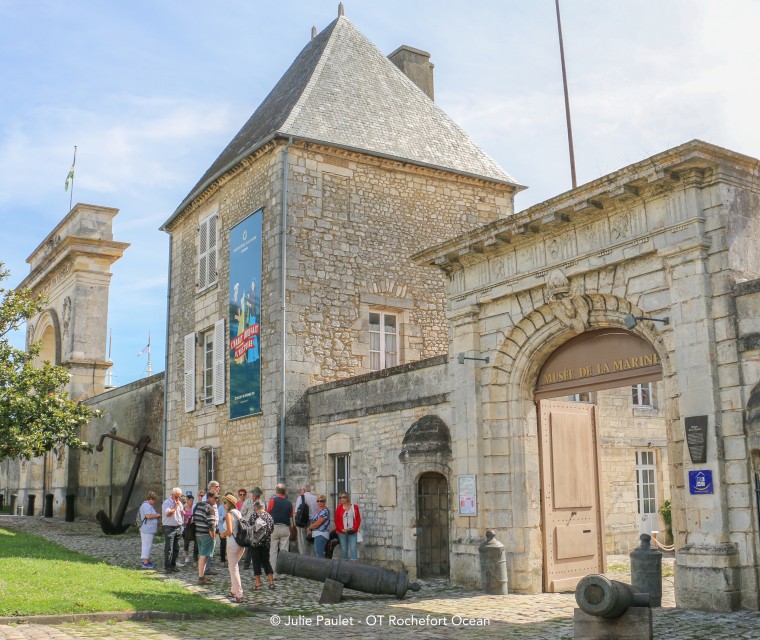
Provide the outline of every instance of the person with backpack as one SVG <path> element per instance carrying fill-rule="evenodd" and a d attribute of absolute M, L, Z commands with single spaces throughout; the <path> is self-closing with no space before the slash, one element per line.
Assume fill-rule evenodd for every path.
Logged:
<path fill-rule="evenodd" d="M 150 558 L 151 549 L 154 537 L 158 529 L 158 523 L 157 521 L 160 516 L 155 509 L 155 502 L 157 498 L 157 494 L 153 491 L 149 491 L 146 496 L 145 500 L 138 511 L 138 517 L 141 523 L 139 528 L 141 536 L 141 567 L 144 569 L 154 569 L 155 565 Z"/>
<path fill-rule="evenodd" d="M 274 572 L 270 560 L 270 547 L 272 534 L 274 527 L 274 522 L 271 515 L 266 510 L 264 504 L 260 501 L 254 502 L 254 519 L 253 526 L 255 533 L 256 541 L 250 546 L 253 568 L 255 585 L 254 590 L 261 590 L 261 578 L 262 568 L 268 580 L 270 590 L 275 589 L 274 576 Z M 263 530 L 264 534 L 257 534 Z"/>
<path fill-rule="evenodd" d="M 223 497 L 223 505 L 225 509 L 225 525 L 224 529 L 220 534 L 221 538 L 227 540 L 227 560 L 231 583 L 230 592 L 226 595 L 235 603 L 241 603 L 244 601 L 243 596 L 243 592 L 239 569 L 239 562 L 245 550 L 245 548 L 238 545 L 235 537 L 240 527 L 241 513 L 236 504 L 236 499 L 233 494 L 229 493 Z"/>
<path fill-rule="evenodd" d="M 294 521 L 297 528 L 297 540 L 300 555 L 310 555 L 309 540 L 307 534 L 307 529 L 314 516 L 318 512 L 317 498 L 311 491 L 311 485 L 305 484 L 300 491 L 300 496 L 297 500 Z"/>

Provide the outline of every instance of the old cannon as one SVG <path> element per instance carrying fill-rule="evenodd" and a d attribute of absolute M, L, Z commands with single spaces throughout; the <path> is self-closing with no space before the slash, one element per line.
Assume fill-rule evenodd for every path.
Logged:
<path fill-rule="evenodd" d="M 340 601 L 343 587 L 367 593 L 393 595 L 399 599 L 403 598 L 408 590 L 417 591 L 421 588 L 418 582 L 409 582 L 406 571 L 399 572 L 343 560 L 331 560 L 281 551 L 278 556 L 275 569 L 277 573 L 301 577 L 325 583 L 319 603 L 336 603 Z"/>
<path fill-rule="evenodd" d="M 136 456 L 132 469 L 124 490 L 120 504 L 114 517 L 115 522 L 111 521 L 107 513 L 103 509 L 97 512 L 96 517 L 105 535 L 117 535 L 125 532 L 134 521 L 135 509 L 131 510 L 130 515 L 125 518 L 129 502 L 137 477 L 143 457 L 147 451 L 162 457 L 162 453 L 148 446 L 151 441 L 150 437 L 144 436 L 136 443 L 110 433 L 104 433 L 95 449 L 99 452 L 103 451 L 103 442 L 106 437 L 133 447 L 133 451 Z"/>
<path fill-rule="evenodd" d="M 618 638 L 651 640 L 653 636 L 652 615 L 649 593 L 635 593 L 630 585 L 610 579 L 602 575 L 592 574 L 581 579 L 576 589 L 575 596 L 579 608 L 574 612 L 574 636 L 575 640 L 607 638 L 611 639 Z"/>

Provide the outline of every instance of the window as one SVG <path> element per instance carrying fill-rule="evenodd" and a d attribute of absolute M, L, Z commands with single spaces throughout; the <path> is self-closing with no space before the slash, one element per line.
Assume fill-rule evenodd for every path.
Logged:
<path fill-rule="evenodd" d="M 204 405 L 213 404 L 214 396 L 214 331 L 212 330 L 202 334 L 202 349 L 203 353 L 202 360 L 202 400 Z"/>
<path fill-rule="evenodd" d="M 588 403 L 592 402 L 591 395 L 589 392 L 578 393 L 569 395 L 567 399 L 571 402 L 583 402 Z"/>
<path fill-rule="evenodd" d="M 398 314 L 378 311 L 369 312 L 370 335 L 370 369 L 375 371 L 399 365 L 398 350 Z"/>
<path fill-rule="evenodd" d="M 199 250 L 198 273 L 198 289 L 203 290 L 217 283 L 217 261 L 218 227 L 218 215 L 215 213 L 200 221 L 199 229 Z"/>
<path fill-rule="evenodd" d="M 337 497 L 342 492 L 350 493 L 350 453 L 338 454 L 333 456 L 334 471 L 333 496 L 333 504 L 337 505 Z"/>
<path fill-rule="evenodd" d="M 209 447 L 202 450 L 203 452 L 204 474 L 203 473 L 204 481 L 201 488 L 205 490 L 208 485 L 208 483 L 215 479 L 215 456 L 213 447 Z"/>
<path fill-rule="evenodd" d="M 655 471 L 656 473 L 654 451 L 636 451 L 636 458 L 637 493 L 638 503 L 638 512 L 640 515 L 657 513 L 656 496 Z"/>
<path fill-rule="evenodd" d="M 648 383 L 641 383 L 632 386 L 632 402 L 634 407 L 643 407 L 650 408 L 654 406 L 652 400 L 652 382 Z"/>

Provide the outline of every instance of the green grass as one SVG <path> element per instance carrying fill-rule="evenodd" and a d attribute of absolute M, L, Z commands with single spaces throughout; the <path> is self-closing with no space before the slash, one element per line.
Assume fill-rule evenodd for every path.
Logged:
<path fill-rule="evenodd" d="M 112 566 L 92 557 L 72 551 L 39 537 L 0 528 L 0 616 L 47 615 L 104 612 L 157 611 L 191 615 L 249 615 L 244 610 L 211 600 L 189 591 L 176 581 L 160 579 L 156 574 Z"/>

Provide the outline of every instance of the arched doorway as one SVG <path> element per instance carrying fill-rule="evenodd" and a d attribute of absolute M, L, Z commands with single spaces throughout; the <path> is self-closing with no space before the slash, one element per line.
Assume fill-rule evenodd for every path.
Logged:
<path fill-rule="evenodd" d="M 442 474 L 435 472 L 426 472 L 419 477 L 417 485 L 417 573 L 420 578 L 440 577 L 449 578 L 449 496 L 447 479 Z"/>
<path fill-rule="evenodd" d="M 641 386 L 663 378 L 659 355 L 648 341 L 624 329 L 606 328 L 582 333 L 561 345 L 548 357 L 539 371 L 534 393 L 538 406 L 544 575 L 544 590 L 552 592 L 573 589 L 584 574 L 605 572 L 605 507 L 603 497 L 599 415 L 596 404 L 572 402 L 573 396 L 612 389 Z M 650 471 L 650 451 L 636 451 L 636 475 L 641 481 Z M 650 495 L 654 482 L 637 482 L 636 490 Z M 638 499 L 638 509 L 651 510 L 654 500 Z M 649 521 L 652 514 L 638 513 Z"/>

